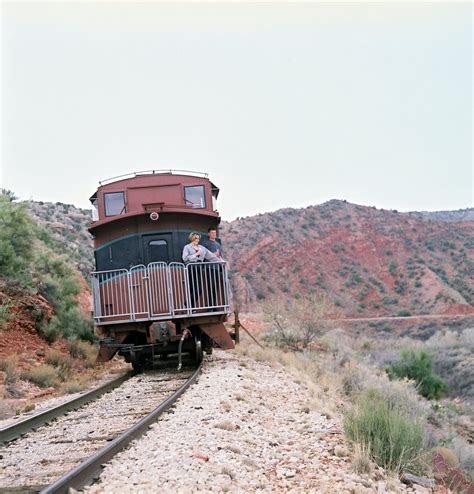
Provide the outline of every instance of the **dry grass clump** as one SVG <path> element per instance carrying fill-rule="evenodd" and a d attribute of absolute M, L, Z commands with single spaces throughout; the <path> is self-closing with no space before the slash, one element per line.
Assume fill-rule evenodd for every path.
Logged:
<path fill-rule="evenodd" d="M 26 403 L 22 409 L 21 408 L 20 413 L 28 413 L 34 410 L 35 410 L 36 406 L 34 403 Z"/>
<path fill-rule="evenodd" d="M 438 453 L 443 459 L 446 464 L 450 467 L 459 467 L 460 463 L 458 458 L 455 452 L 448 448 L 439 446 L 433 449 L 433 453 Z"/>
<path fill-rule="evenodd" d="M 44 364 L 39 366 L 31 368 L 32 369 L 22 372 L 22 378 L 27 380 L 41 387 L 45 387 L 58 386 L 60 379 L 59 374 L 57 368 L 48 364 Z"/>
<path fill-rule="evenodd" d="M 16 356 L 11 356 L 4 359 L 0 359 L 0 371 L 3 371 L 5 374 L 5 384 L 13 384 L 20 378 L 20 373 L 18 367 L 18 360 Z"/>
<path fill-rule="evenodd" d="M 11 309 L 13 305 L 11 303 L 7 303 L 3 302 L 0 306 L 0 333 L 2 333 L 7 329 L 8 323 L 13 317 L 13 313 L 12 315 Z"/>
<path fill-rule="evenodd" d="M 58 376 L 61 381 L 65 381 L 69 379 L 71 375 L 73 366 L 73 361 L 71 357 L 62 353 L 58 350 L 54 349 L 49 349 L 46 353 L 45 360 L 47 365 L 53 366 L 56 370 Z"/>
<path fill-rule="evenodd" d="M 0 420 L 6 419 L 11 417 L 11 416 L 15 414 L 15 407 L 13 404 L 9 403 L 3 399 L 1 399 L 0 402 Z"/>
<path fill-rule="evenodd" d="M 67 355 L 56 349 L 52 348 L 47 350 L 45 357 L 45 362 L 56 367 L 72 367 L 72 361 L 69 355 Z"/>
<path fill-rule="evenodd" d="M 368 451 L 363 445 L 359 444 L 355 444 L 351 461 L 352 468 L 356 474 L 372 474 L 374 469 L 374 465 L 372 461 Z"/>
<path fill-rule="evenodd" d="M 348 452 L 346 448 L 344 446 L 340 445 L 336 445 L 334 449 L 334 455 L 340 458 L 342 458 L 348 456 Z"/>
<path fill-rule="evenodd" d="M 65 382 L 61 387 L 61 391 L 66 394 L 72 394 L 77 393 L 83 390 L 86 386 L 85 384 L 77 380 L 72 380 L 74 381 Z"/>
<path fill-rule="evenodd" d="M 97 358 L 98 351 L 96 346 L 88 342 L 76 339 L 71 339 L 73 340 L 68 340 L 67 345 L 71 357 L 75 358 L 79 358 L 83 359 L 86 368 L 90 368 L 95 367 Z"/>
<path fill-rule="evenodd" d="M 235 431 L 237 430 L 237 426 L 233 423 L 229 421 L 223 421 L 214 425 L 215 428 L 217 428 L 228 431 Z"/>

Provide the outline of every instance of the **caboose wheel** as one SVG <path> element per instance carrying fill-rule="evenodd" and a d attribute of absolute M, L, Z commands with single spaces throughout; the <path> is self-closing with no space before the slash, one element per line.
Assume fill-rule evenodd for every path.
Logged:
<path fill-rule="evenodd" d="M 130 356 L 130 361 L 132 365 L 133 370 L 138 373 L 142 373 L 144 369 L 143 368 L 143 359 L 133 351 L 131 351 Z"/>
<path fill-rule="evenodd" d="M 196 334 L 194 337 L 194 347 L 195 345 L 194 357 L 196 362 L 199 363 L 203 360 L 203 353 L 201 340 L 200 335 Z"/>

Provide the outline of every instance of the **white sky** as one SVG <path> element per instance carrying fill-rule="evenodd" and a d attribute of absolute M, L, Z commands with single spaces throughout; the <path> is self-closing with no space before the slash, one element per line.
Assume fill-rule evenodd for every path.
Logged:
<path fill-rule="evenodd" d="M 225 220 L 289 206 L 301 207 L 335 198 L 366 205 L 403 210 L 435 210 L 473 207 L 472 108 L 472 4 L 466 3 L 226 3 L 190 4 L 90 2 L 86 3 L 2 3 L 2 187 L 13 190 L 20 198 L 69 203 L 86 208 L 99 180 L 133 171 L 172 168 L 207 172 L 220 189 L 219 210 Z"/>

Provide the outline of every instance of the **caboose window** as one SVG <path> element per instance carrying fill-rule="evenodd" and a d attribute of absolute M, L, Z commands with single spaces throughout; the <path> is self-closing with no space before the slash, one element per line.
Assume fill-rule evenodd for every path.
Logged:
<path fill-rule="evenodd" d="M 92 202 L 93 209 L 92 210 L 92 219 L 93 221 L 97 221 L 99 220 L 98 205 L 98 200 L 96 199 L 95 198 Z"/>
<path fill-rule="evenodd" d="M 206 206 L 204 188 L 204 186 L 188 186 L 184 187 L 185 199 L 186 204 L 191 206 L 194 208 L 205 208 Z"/>
<path fill-rule="evenodd" d="M 125 203 L 124 192 L 118 192 L 114 193 L 104 193 L 105 205 L 105 212 L 106 216 L 110 216 L 119 215 L 125 212 Z"/>
<path fill-rule="evenodd" d="M 148 243 L 148 251 L 152 261 L 161 261 L 168 262 L 169 260 L 167 242 L 164 240 L 153 240 Z"/>

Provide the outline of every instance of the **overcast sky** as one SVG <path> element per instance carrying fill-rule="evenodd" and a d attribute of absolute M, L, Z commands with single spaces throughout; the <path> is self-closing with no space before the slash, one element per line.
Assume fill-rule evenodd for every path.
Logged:
<path fill-rule="evenodd" d="M 435 210 L 473 207 L 472 113 L 472 7 L 470 3 L 268 3 L 226 4 L 102 3 L 2 3 L 2 187 L 13 190 L 20 198 L 69 203 L 89 208 L 88 200 L 100 180 L 133 171 L 171 168 L 206 172 L 221 189 L 219 209 L 225 220 L 286 207 L 301 207 L 337 198 L 360 204 L 402 210 Z"/>

